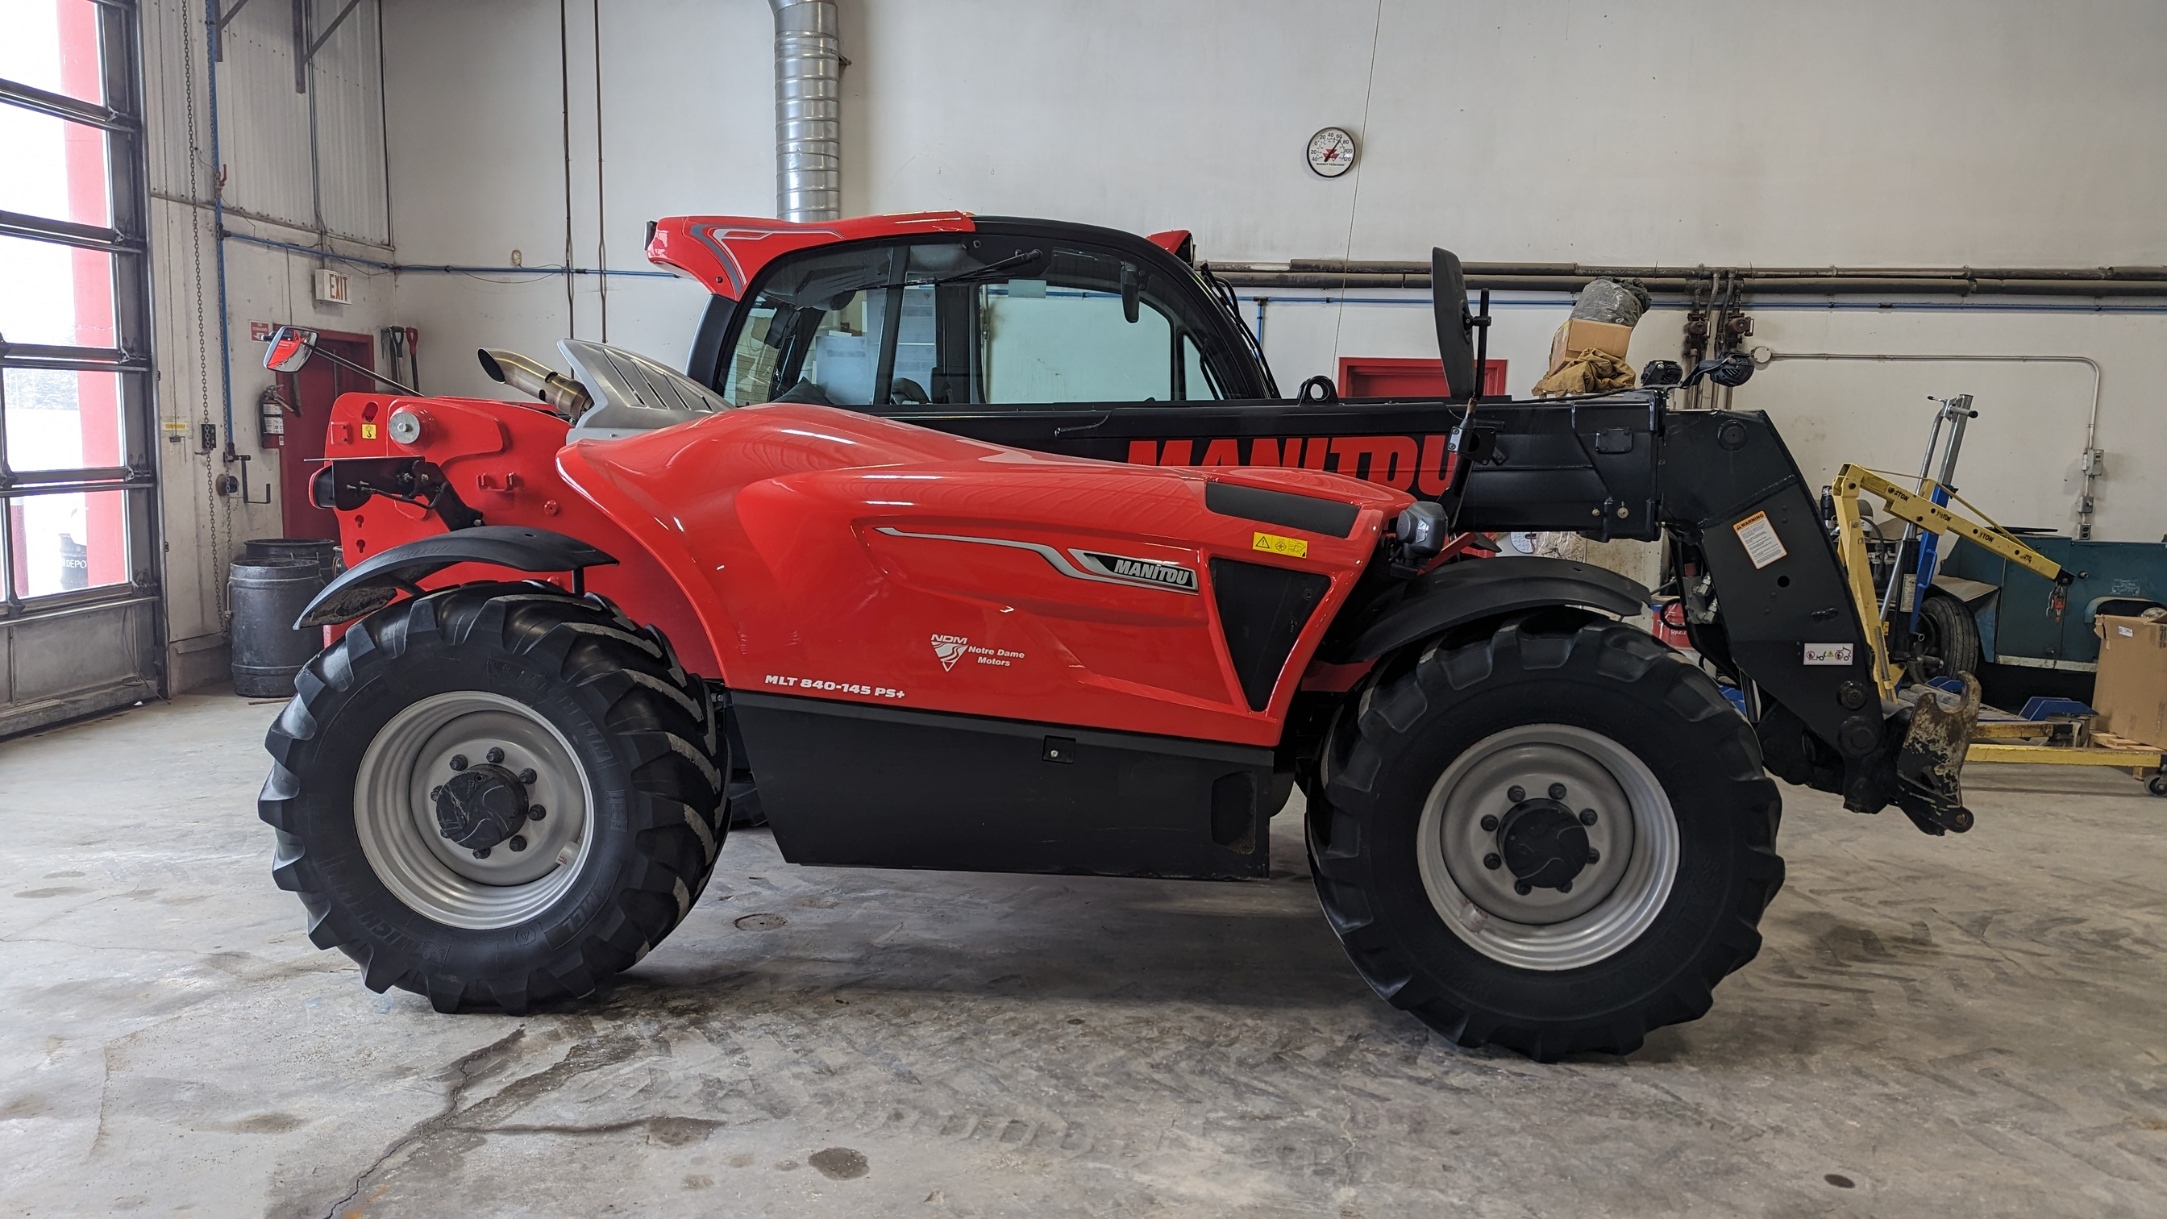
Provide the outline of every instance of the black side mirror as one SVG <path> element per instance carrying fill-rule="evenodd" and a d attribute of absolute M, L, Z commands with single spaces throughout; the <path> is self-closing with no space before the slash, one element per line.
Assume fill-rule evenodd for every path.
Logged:
<path fill-rule="evenodd" d="M 1140 316 L 1140 298 L 1141 276 L 1139 269 L 1132 264 L 1123 263 L 1121 274 L 1121 294 L 1124 317 L 1127 323 L 1136 323 Z"/>
<path fill-rule="evenodd" d="M 1681 387 L 1692 387 L 1704 378 L 1724 387 L 1734 387 L 1745 384 L 1753 375 L 1754 365 L 1751 357 L 1743 352 L 1729 352 L 1720 357 L 1700 362 L 1684 380 Z"/>
<path fill-rule="evenodd" d="M 1477 386 L 1473 320 L 1467 311 L 1467 288 L 1461 262 L 1453 252 L 1433 247 L 1431 262 L 1434 317 L 1441 363 L 1449 397 L 1459 398 L 1471 395 Z"/>

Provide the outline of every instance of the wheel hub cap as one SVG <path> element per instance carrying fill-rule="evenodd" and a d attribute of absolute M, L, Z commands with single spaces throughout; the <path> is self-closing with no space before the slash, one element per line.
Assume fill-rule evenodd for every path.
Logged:
<path fill-rule="evenodd" d="M 1491 958 L 1525 969 L 1562 970 L 1588 965 L 1617 953 L 1644 932 L 1665 904 L 1679 864 L 1679 832 L 1666 792 L 1639 758 L 1611 737 L 1569 724 L 1528 724 L 1502 730 L 1465 749 L 1439 776 L 1421 813 L 1415 844 L 1422 883 L 1437 914 L 1453 934 Z"/>
<path fill-rule="evenodd" d="M 454 776 L 435 791 L 435 816 L 442 836 L 469 850 L 487 850 L 504 842 L 526 825 L 529 805 L 526 790 L 514 773 L 502 766 L 488 763 L 472 766 Z"/>
<path fill-rule="evenodd" d="M 1502 817 L 1498 838 L 1503 863 L 1517 880 L 1535 888 L 1555 889 L 1569 892 L 1572 881 L 1588 866 L 1593 855 L 1588 834 L 1575 813 L 1557 800 L 1538 798 L 1519 802 Z"/>
<path fill-rule="evenodd" d="M 514 926 L 562 898 L 580 874 L 591 845 L 590 815 L 595 795 L 568 739 L 532 707 L 491 692 L 465 690 L 426 696 L 393 715 L 364 752 L 354 787 L 355 829 L 376 877 L 407 907 L 445 925 L 474 929 Z"/>

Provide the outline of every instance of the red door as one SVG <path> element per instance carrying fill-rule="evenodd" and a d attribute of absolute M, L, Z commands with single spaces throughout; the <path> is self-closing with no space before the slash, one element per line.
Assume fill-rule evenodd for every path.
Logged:
<path fill-rule="evenodd" d="M 312 357 L 297 373 L 279 375 L 279 389 L 293 411 L 286 416 L 280 470 L 283 533 L 292 538 L 338 538 L 338 523 L 333 511 L 316 507 L 310 499 L 309 481 L 322 464 L 332 405 L 340 394 L 370 390 L 378 385 L 370 378 L 325 359 Z M 319 332 L 317 348 L 373 370 L 375 344 L 368 336 Z"/>

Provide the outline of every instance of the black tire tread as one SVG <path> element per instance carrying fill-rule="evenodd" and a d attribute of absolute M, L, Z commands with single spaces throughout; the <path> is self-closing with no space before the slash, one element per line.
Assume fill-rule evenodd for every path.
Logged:
<path fill-rule="evenodd" d="M 1939 664 L 1934 675 L 1953 677 L 1961 673 L 1977 674 L 1983 654 L 1977 621 L 1973 611 L 1958 598 L 1939 592 L 1929 592 L 1920 606 L 1921 618 L 1932 623 L 1937 649 L 1934 655 Z"/>
<path fill-rule="evenodd" d="M 365 985 L 379 993 L 393 986 L 426 995 L 441 1012 L 491 1006 L 513 1014 L 592 993 L 603 979 L 635 964 L 682 920 L 707 884 L 727 831 L 716 713 L 702 681 L 685 673 L 664 635 L 634 623 L 602 596 L 577 597 L 527 584 L 461 585 L 400 602 L 357 623 L 300 672 L 295 697 L 266 735 L 273 765 L 259 799 L 259 815 L 278 832 L 272 871 L 276 884 L 298 896 L 309 916 L 309 939 L 320 948 L 339 948 L 362 965 Z M 522 973 L 463 978 L 432 972 L 370 927 L 364 918 L 331 902 L 310 858 L 293 806 L 306 795 L 303 775 L 342 695 L 384 672 L 424 641 L 461 648 L 486 647 L 548 665 L 566 686 L 586 691 L 608 707 L 602 721 L 633 760 L 631 801 L 638 855 L 610 906 L 541 964 Z"/>
<path fill-rule="evenodd" d="M 1413 662 L 1364 691 L 1327 741 L 1325 800 L 1312 800 L 1308 819 L 1311 864 L 1324 912 L 1362 977 L 1383 997 L 1465 1047 L 1498 1044 L 1546 1062 L 1573 1052 L 1629 1053 L 1640 1046 L 1647 1031 L 1704 1015 L 1719 981 L 1754 958 L 1760 947 L 1759 919 L 1781 885 L 1785 870 L 1775 847 L 1781 797 L 1762 769 L 1758 740 L 1709 677 L 1641 629 L 1594 615 L 1566 610 L 1495 623 L 1489 630 L 1432 643 Z M 1568 668 L 1660 695 L 1661 704 L 1691 726 L 1695 739 L 1678 747 L 1697 751 L 1742 816 L 1745 862 L 1734 902 L 1707 934 L 1702 950 L 1643 1003 L 1569 1022 L 1517 1022 L 1458 1003 L 1416 966 L 1399 937 L 1378 919 L 1367 889 L 1376 845 L 1371 823 L 1379 811 L 1379 784 L 1409 733 L 1430 711 L 1499 674 Z"/>

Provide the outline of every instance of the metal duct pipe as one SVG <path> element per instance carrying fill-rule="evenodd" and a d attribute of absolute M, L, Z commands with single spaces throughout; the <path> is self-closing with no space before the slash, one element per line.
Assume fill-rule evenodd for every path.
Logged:
<path fill-rule="evenodd" d="M 1636 278 L 1657 293 L 1683 294 L 1712 285 L 1719 275 L 1734 277 L 1744 294 L 1873 295 L 1951 295 L 2154 296 L 2167 294 L 2167 267 L 1983 269 L 1717 268 L 1597 267 L 1568 264 L 1465 263 L 1467 285 L 1474 289 L 1574 292 L 1594 278 Z M 1426 289 L 1431 285 L 1428 264 L 1371 261 L 1295 260 L 1286 264 L 1214 263 L 1211 270 L 1236 288 L 1365 289 Z"/>
<path fill-rule="evenodd" d="M 795 223 L 841 219 L 840 162 L 840 82 L 839 17 L 835 0 L 770 0 L 775 24 L 774 64 L 777 114 L 777 208 L 779 217 Z"/>

